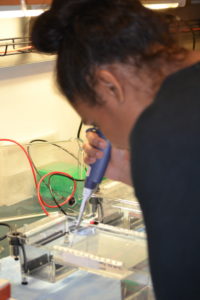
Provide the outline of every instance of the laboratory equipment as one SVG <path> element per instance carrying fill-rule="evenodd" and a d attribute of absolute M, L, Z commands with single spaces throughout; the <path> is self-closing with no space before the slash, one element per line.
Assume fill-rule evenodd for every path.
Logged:
<path fill-rule="evenodd" d="M 95 192 L 98 187 L 98 186 L 102 179 L 106 170 L 108 163 L 110 159 L 111 148 L 111 144 L 102 133 L 99 129 L 95 128 L 89 128 L 86 132 L 90 131 L 94 132 L 100 136 L 101 138 L 105 139 L 107 143 L 106 148 L 102 149 L 101 149 L 104 154 L 102 158 L 101 159 L 97 159 L 95 163 L 90 165 L 88 169 L 85 184 L 84 183 L 83 196 L 82 202 L 81 204 L 76 227 L 78 228 L 80 224 L 84 211 L 86 203 L 90 198 L 93 192 Z"/>
<path fill-rule="evenodd" d="M 92 225 L 84 221 L 81 224 L 78 230 L 75 230 L 77 219 L 54 213 L 44 219 L 18 229 L 17 232 L 11 232 L 9 235 L 10 245 L 15 258 L 19 256 L 23 283 L 27 283 L 29 276 L 53 282 L 66 277 L 75 272 L 82 270 L 102 276 L 105 278 L 112 278 L 116 280 L 119 285 L 119 292 L 121 299 L 154 299 L 148 268 L 146 246 L 146 240 L 140 232 L 120 228 L 104 224 Z"/>
<path fill-rule="evenodd" d="M 0 194 L 0 221 L 3 222 L 25 219 L 42 215 L 42 211 L 37 199 L 33 177 L 30 166 L 26 157 L 21 149 L 15 144 L 2 142 L 0 149 L 0 162 L 1 166 L 0 175 L 0 183 L 1 187 Z M 64 209 L 69 208 L 70 212 L 78 211 L 82 197 L 83 181 L 85 178 L 85 167 L 83 161 L 83 154 L 81 141 L 77 139 L 71 139 L 64 141 L 38 141 L 31 143 L 23 144 L 24 148 L 29 151 L 30 158 L 37 169 L 37 180 L 39 181 L 40 177 L 52 171 L 59 171 L 66 172 L 78 180 L 74 200 L 74 202 L 70 202 Z M 60 176 L 55 176 L 51 178 L 51 186 L 55 196 L 58 199 L 65 197 L 71 193 L 73 182 L 66 179 Z M 44 183 L 41 186 L 41 195 L 50 205 L 54 203 L 48 185 Z"/>

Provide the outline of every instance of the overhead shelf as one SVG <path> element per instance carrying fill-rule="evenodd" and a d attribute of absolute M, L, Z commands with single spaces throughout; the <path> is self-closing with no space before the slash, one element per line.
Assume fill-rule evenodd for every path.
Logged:
<path fill-rule="evenodd" d="M 16 54 L 20 54 L 29 53 L 34 51 L 33 47 L 31 46 L 31 42 L 29 37 L 14 37 L 12 38 L 0 39 L 0 56 L 12 55 Z"/>
<path fill-rule="evenodd" d="M 10 37 L 12 38 L 0 39 L 0 68 L 3 67 L 7 67 L 22 64 L 37 63 L 37 62 L 53 60 L 55 59 L 55 55 L 47 55 L 36 52 L 31 44 L 30 39 L 29 37 Z M 22 54 L 24 55 L 19 55 Z"/>
<path fill-rule="evenodd" d="M 37 5 L 39 4 L 44 5 L 49 4 L 53 1 L 51 0 L 26 0 L 26 4 L 29 5 Z M 0 0 L 0 5 L 19 5 L 20 3 L 20 1 L 18 0 Z"/>

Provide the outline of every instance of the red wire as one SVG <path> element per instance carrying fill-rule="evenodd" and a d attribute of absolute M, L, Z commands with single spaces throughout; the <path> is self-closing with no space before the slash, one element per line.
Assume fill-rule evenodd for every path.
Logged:
<path fill-rule="evenodd" d="M 76 182 L 74 178 L 70 175 L 68 173 L 57 171 L 53 172 L 48 173 L 41 177 L 37 186 L 37 192 L 38 200 L 42 208 L 46 215 L 49 215 L 48 211 L 46 210 L 45 206 L 51 208 L 57 208 L 57 205 L 50 205 L 43 200 L 41 194 L 40 195 L 40 190 L 41 184 L 46 177 L 52 175 L 63 175 L 67 177 L 68 177 L 73 180 L 74 186 L 73 185 L 73 190 L 70 196 L 69 196 L 60 204 L 58 205 L 62 206 L 69 202 L 72 197 L 74 196 L 76 189 Z"/>
<path fill-rule="evenodd" d="M 36 188 L 37 190 L 37 180 L 34 168 L 31 160 L 28 153 L 23 146 L 14 140 L 10 139 L 0 139 L 0 143 L 1 141 L 5 141 L 13 143 L 18 145 L 22 150 L 25 154 L 29 162 L 32 172 L 33 175 Z"/>
<path fill-rule="evenodd" d="M 40 187 L 42 182 L 47 176 L 52 175 L 58 174 L 62 175 L 66 175 L 66 177 L 68 177 L 73 180 L 74 186 L 73 185 L 73 190 L 70 196 L 65 199 L 60 205 L 61 206 L 62 206 L 68 202 L 74 195 L 76 190 L 76 182 L 74 178 L 70 175 L 64 172 L 58 172 L 60 171 L 54 172 L 52 172 L 45 174 L 40 180 L 38 184 L 37 181 L 36 175 L 32 161 L 28 153 L 24 147 L 19 143 L 14 140 L 10 139 L 0 139 L 0 142 L 3 141 L 14 143 L 14 144 L 18 145 L 25 154 L 27 158 L 31 168 L 34 179 L 34 181 L 37 193 L 39 203 L 41 207 L 46 215 L 50 215 L 49 214 L 45 207 L 46 206 L 50 208 L 55 208 L 58 206 L 56 205 L 50 205 L 45 202 L 42 198 L 40 192 Z"/>

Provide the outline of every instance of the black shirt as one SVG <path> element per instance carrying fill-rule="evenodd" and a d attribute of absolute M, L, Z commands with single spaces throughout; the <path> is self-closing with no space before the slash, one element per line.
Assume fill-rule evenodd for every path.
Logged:
<path fill-rule="evenodd" d="M 130 141 L 131 145 L 132 175 L 136 194 L 142 209 L 147 232 L 150 268 L 157 300 L 200 300 L 200 294 L 200 62 L 192 66 L 181 70 L 168 77 L 162 85 L 153 103 L 142 113 L 131 134 Z"/>

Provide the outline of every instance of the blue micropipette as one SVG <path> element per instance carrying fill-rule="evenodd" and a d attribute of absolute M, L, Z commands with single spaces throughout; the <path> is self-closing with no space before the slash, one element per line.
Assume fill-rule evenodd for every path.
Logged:
<path fill-rule="evenodd" d="M 102 138 L 106 140 L 107 144 L 106 148 L 100 150 L 104 152 L 104 153 L 103 157 L 101 159 L 97 159 L 95 163 L 89 166 L 86 177 L 86 179 L 83 191 L 83 198 L 81 204 L 78 218 L 76 226 L 76 228 L 78 228 L 82 219 L 82 218 L 87 201 L 91 198 L 91 196 L 96 190 L 103 177 L 110 159 L 111 148 L 111 144 L 105 137 L 99 129 L 93 128 L 91 128 L 86 131 L 92 131 L 96 133 Z"/>

